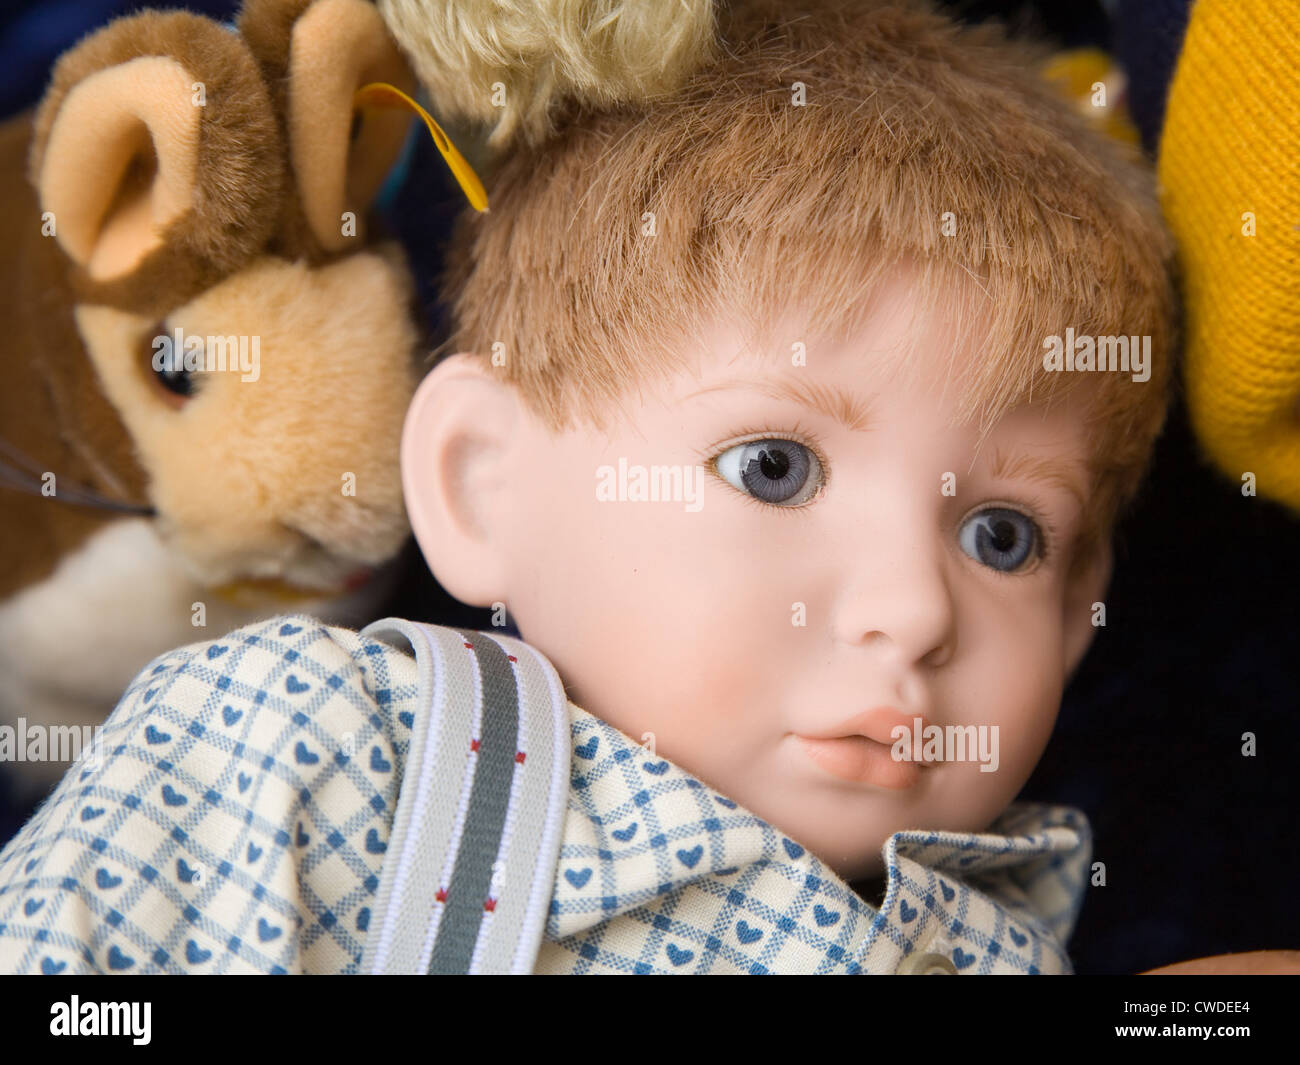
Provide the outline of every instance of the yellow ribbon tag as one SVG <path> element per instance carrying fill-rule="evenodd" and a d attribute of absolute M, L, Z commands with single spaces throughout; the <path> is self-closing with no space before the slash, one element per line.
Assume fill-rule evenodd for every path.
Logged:
<path fill-rule="evenodd" d="M 488 211 L 487 195 L 481 182 L 473 169 L 455 147 L 442 129 L 432 117 L 419 103 L 396 87 L 387 83 L 370 83 L 358 89 L 353 98 L 354 107 L 381 107 L 412 110 L 423 120 L 436 145 L 471 205 L 476 211 Z"/>

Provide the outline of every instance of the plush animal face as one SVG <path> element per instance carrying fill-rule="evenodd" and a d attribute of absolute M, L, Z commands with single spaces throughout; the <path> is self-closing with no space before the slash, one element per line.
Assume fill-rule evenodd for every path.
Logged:
<path fill-rule="evenodd" d="M 60 360 L 64 373 L 92 375 L 129 437 L 142 478 L 120 469 L 123 482 L 143 480 L 158 532 L 201 584 L 274 579 L 315 595 L 340 591 L 395 554 L 408 533 L 397 466 L 402 417 L 416 383 L 417 337 L 410 310 L 411 284 L 399 250 L 366 240 L 366 212 L 405 135 L 407 120 L 390 112 L 356 112 L 354 90 L 375 80 L 412 90 L 413 80 L 372 5 L 361 0 L 264 0 L 246 4 L 236 33 L 189 13 L 145 13 L 112 24 L 61 59 L 36 119 L 28 170 L 51 234 L 66 258 L 75 321 L 87 358 Z"/>
<path fill-rule="evenodd" d="M 395 458 L 404 412 L 413 382 L 406 270 L 397 258 L 366 251 L 317 268 L 267 255 L 158 320 L 108 307 L 81 305 L 75 316 L 107 395 L 122 416 L 150 479 L 149 491 L 163 536 L 181 552 L 203 583 L 218 585 L 245 577 L 282 579 L 295 586 L 327 589 L 344 584 L 360 565 L 380 564 L 396 550 L 407 533 Z M 188 354 L 211 365 L 223 360 L 228 368 L 186 371 L 183 361 Z M 176 353 L 180 367 L 170 371 L 161 355 Z"/>

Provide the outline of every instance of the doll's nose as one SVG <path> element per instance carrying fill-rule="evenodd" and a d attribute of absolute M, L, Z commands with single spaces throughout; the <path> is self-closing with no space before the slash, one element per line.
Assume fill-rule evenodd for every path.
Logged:
<path fill-rule="evenodd" d="M 873 550 L 842 586 L 835 619 L 836 640 L 851 645 L 882 645 L 905 666 L 940 667 L 951 658 L 956 648 L 956 610 L 942 550 L 926 538 L 899 536 Z"/>

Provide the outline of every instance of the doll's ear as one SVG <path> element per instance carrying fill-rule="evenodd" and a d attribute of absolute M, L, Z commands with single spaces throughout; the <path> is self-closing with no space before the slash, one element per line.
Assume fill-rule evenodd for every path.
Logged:
<path fill-rule="evenodd" d="M 1112 576 L 1114 557 L 1112 547 L 1108 539 L 1095 549 L 1087 564 L 1068 578 L 1065 600 L 1063 632 L 1065 644 L 1065 676 L 1071 677 L 1087 652 L 1098 630 L 1095 606 L 1104 604 L 1104 598 Z"/>
<path fill-rule="evenodd" d="M 510 510 L 512 475 L 521 439 L 521 411 L 515 390 L 469 355 L 457 354 L 444 359 L 425 377 L 409 406 L 404 425 L 401 452 L 403 492 L 412 528 L 429 569 L 450 594 L 467 605 L 484 606 L 509 601 L 510 531 L 516 523 Z"/>
<path fill-rule="evenodd" d="M 183 298 L 237 267 L 269 238 L 281 187 L 281 149 L 270 101 L 251 54 L 235 36 L 214 22 L 189 13 L 147 13 L 115 21 L 60 58 L 35 120 L 28 170 L 44 211 L 51 213 L 55 238 L 91 285 L 121 286 L 126 283 Z"/>
<path fill-rule="evenodd" d="M 352 98 L 359 88 L 373 82 L 387 82 L 412 95 L 416 90 L 415 79 L 373 4 L 364 0 L 249 0 L 240 16 L 240 27 L 271 85 L 276 86 L 288 139 L 291 166 L 304 217 L 313 237 L 328 251 L 341 251 L 361 237 L 365 214 L 400 151 L 410 123 L 410 113 L 384 109 L 357 109 Z"/>

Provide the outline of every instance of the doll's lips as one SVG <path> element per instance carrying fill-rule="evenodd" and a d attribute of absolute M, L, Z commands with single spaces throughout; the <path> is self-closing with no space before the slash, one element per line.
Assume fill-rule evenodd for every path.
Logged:
<path fill-rule="evenodd" d="M 919 781 L 924 762 L 896 759 L 893 754 L 896 728 L 904 728 L 911 736 L 917 715 L 905 715 L 893 707 L 878 707 L 857 715 L 838 726 L 831 735 L 816 737 L 796 734 L 796 739 L 807 754 L 823 771 L 842 780 L 900 790 L 912 787 Z M 919 725 L 923 731 L 927 724 L 922 717 Z"/>
<path fill-rule="evenodd" d="M 892 789 L 908 789 L 919 781 L 922 771 L 920 763 L 893 760 L 890 746 L 862 736 L 844 737 L 833 739 L 812 739 L 800 736 L 796 738 L 810 758 L 829 774 L 845 781 L 869 784 Z"/>

